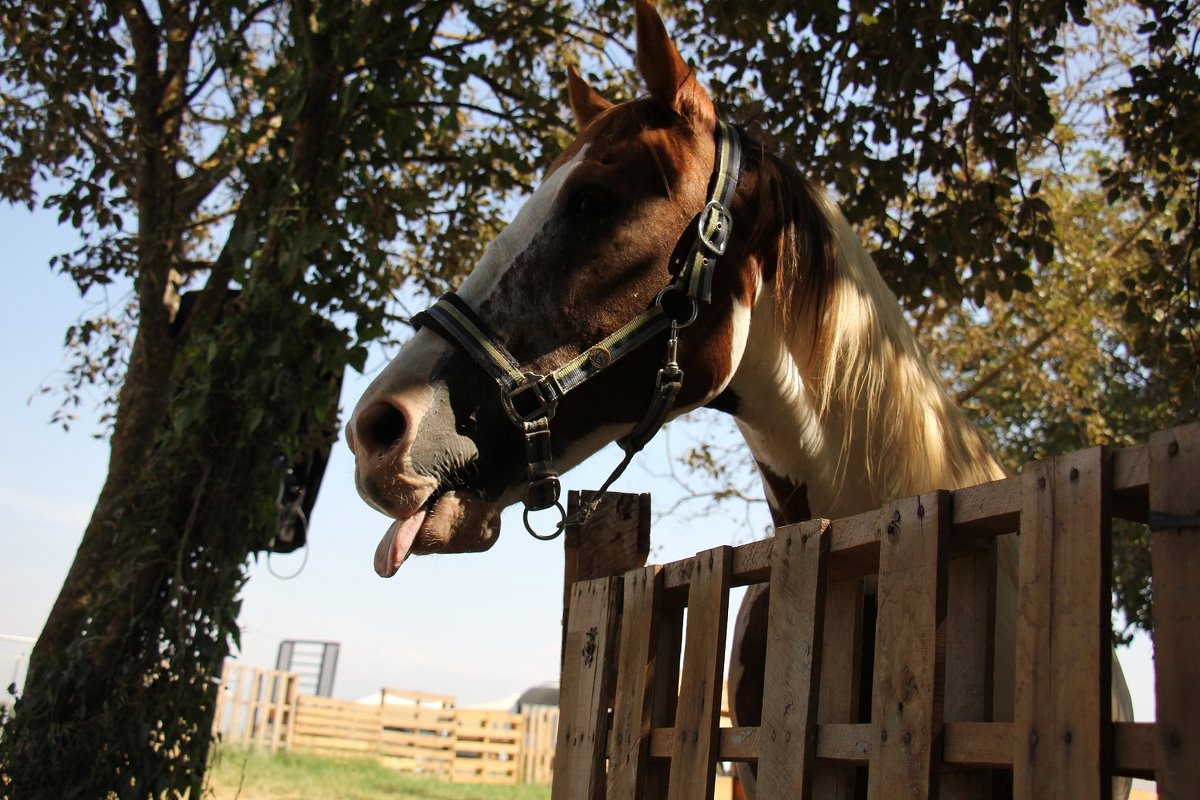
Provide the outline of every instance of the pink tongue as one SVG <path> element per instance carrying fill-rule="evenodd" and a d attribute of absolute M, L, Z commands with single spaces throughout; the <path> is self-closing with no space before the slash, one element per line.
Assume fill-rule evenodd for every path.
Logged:
<path fill-rule="evenodd" d="M 427 509 L 423 508 L 411 517 L 393 522 L 378 545 L 374 559 L 374 568 L 378 575 L 385 578 L 390 578 L 396 573 L 410 552 L 417 534 L 427 515 Z"/>

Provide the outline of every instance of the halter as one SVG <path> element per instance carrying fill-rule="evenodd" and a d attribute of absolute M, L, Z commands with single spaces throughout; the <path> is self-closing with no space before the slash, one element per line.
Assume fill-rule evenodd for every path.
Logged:
<path fill-rule="evenodd" d="M 677 362 L 678 331 L 696 320 L 700 302 L 710 303 L 714 268 L 730 239 L 732 228 L 731 205 L 741 169 L 741 145 L 737 129 L 718 120 L 715 135 L 717 156 L 705 206 L 680 238 L 695 226 L 694 240 L 677 278 L 661 291 L 649 309 L 547 376 L 524 370 L 483 321 L 455 292 L 446 293 L 431 307 L 413 317 L 414 327 L 428 326 L 480 366 L 498 384 L 503 411 L 524 436 L 528 482 L 523 496 L 525 526 L 533 537 L 544 540 L 554 539 L 569 524 L 582 524 L 591 516 L 607 490 L 664 424 L 682 387 L 683 373 Z M 561 487 L 552 460 L 549 424 L 562 397 L 663 331 L 669 330 L 664 366 L 657 372 L 654 398 L 632 432 L 617 442 L 626 455 L 597 492 L 569 520 L 560 500 Z M 554 532 L 538 534 L 530 521 L 530 512 L 556 507 L 560 516 Z"/>

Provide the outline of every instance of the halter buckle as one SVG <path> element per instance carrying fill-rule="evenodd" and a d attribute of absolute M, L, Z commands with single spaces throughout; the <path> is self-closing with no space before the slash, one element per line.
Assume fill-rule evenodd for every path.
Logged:
<path fill-rule="evenodd" d="M 731 212 L 718 200 L 709 200 L 701 214 L 698 227 L 697 236 L 701 244 L 717 257 L 723 255 L 728 242 L 728 234 L 732 229 L 732 219 Z M 718 222 L 711 237 L 705 232 L 713 213 L 717 216 Z"/>
<path fill-rule="evenodd" d="M 541 418 L 548 420 L 554 417 L 558 400 L 562 393 L 555 384 L 552 376 L 544 376 L 533 373 L 524 373 L 524 382 L 501 394 L 502 404 L 507 414 L 513 422 L 519 425 Z"/>
<path fill-rule="evenodd" d="M 559 503 L 561 492 L 561 485 L 557 475 L 549 475 L 530 481 L 526 486 L 523 501 L 525 508 L 530 511 L 538 511 L 553 507 Z"/>

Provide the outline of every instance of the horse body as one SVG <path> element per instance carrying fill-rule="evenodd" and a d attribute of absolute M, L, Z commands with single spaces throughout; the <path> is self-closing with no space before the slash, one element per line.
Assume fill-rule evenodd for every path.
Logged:
<path fill-rule="evenodd" d="M 678 359 L 685 376 L 672 416 L 706 404 L 732 412 L 761 472 L 774 521 L 778 526 L 816 516 L 837 518 L 873 509 L 893 499 L 939 488 L 950 489 L 1000 478 L 1004 473 L 980 436 L 950 400 L 874 265 L 834 204 L 791 166 L 758 142 L 745 143 L 741 180 L 732 201 L 733 233 L 714 271 L 711 302 L 702 305 L 694 323 L 679 332 Z M 570 71 L 570 99 L 580 132 L 509 227 L 495 240 L 457 293 L 523 369 L 547 375 L 645 311 L 679 270 L 681 233 L 694 226 L 714 170 L 716 113 L 712 102 L 677 52 L 649 0 L 637 0 L 637 61 L 650 96 L 614 107 Z M 394 519 L 376 553 L 376 571 L 388 577 L 413 553 L 478 551 L 489 548 L 499 534 L 499 511 L 522 498 L 527 476 L 526 443 L 503 410 L 495 383 L 440 334 L 423 327 L 367 389 L 347 426 L 347 441 L 356 457 L 356 482 L 365 500 Z M 635 427 L 652 397 L 665 334 L 633 352 L 556 403 L 550 451 L 557 466 L 567 469 Z M 741 724 L 755 724 L 761 708 L 760 644 L 763 597 L 750 592 L 738 618 L 730 680 L 733 710 Z M 998 539 L 994 718 L 1011 718 L 1016 542 L 1009 536 Z"/>

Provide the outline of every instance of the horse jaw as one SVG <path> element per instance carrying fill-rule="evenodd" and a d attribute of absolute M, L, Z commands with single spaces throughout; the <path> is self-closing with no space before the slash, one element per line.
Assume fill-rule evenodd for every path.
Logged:
<path fill-rule="evenodd" d="M 500 526 L 500 505 L 484 501 L 476 496 L 451 491 L 439 496 L 432 497 L 411 516 L 395 520 L 388 528 L 376 549 L 374 565 L 377 574 L 385 578 L 393 577 L 410 554 L 481 552 L 490 548 L 498 538 Z"/>

